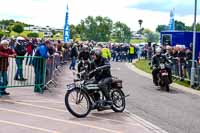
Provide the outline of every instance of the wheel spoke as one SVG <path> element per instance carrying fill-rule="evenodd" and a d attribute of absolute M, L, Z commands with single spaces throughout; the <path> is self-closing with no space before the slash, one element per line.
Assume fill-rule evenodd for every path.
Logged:
<path fill-rule="evenodd" d="M 81 115 L 82 114 L 88 113 L 87 112 L 89 108 L 89 104 L 88 106 L 89 103 L 87 98 L 83 92 L 76 90 L 75 90 L 71 92 L 68 97 L 69 100 L 68 100 L 70 108 L 76 113 Z"/>

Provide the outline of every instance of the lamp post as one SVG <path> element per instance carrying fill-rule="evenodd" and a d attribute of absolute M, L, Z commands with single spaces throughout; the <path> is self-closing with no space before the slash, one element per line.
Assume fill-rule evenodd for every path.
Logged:
<path fill-rule="evenodd" d="M 195 78 L 194 75 L 195 77 L 195 53 L 196 39 L 196 22 L 197 8 L 197 0 L 195 0 L 194 16 L 193 33 L 193 54 L 192 61 L 191 76 L 191 82 L 190 83 L 191 87 L 194 86 L 194 82 Z"/>

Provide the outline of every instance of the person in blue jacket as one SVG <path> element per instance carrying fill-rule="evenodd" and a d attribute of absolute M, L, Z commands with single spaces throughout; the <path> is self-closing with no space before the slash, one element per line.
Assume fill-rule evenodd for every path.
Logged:
<path fill-rule="evenodd" d="M 44 41 L 46 42 L 40 44 L 36 50 L 34 60 L 33 58 L 33 63 L 35 74 L 35 85 L 34 92 L 38 92 L 42 93 L 44 89 L 45 80 L 44 75 L 45 77 L 45 66 L 46 60 L 48 57 L 49 53 L 50 41 L 46 40 L 48 41 Z"/>

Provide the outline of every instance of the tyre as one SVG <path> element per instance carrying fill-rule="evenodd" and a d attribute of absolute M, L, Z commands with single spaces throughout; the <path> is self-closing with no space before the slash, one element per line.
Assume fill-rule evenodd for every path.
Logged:
<path fill-rule="evenodd" d="M 111 108 L 114 112 L 123 112 L 125 108 L 126 104 L 125 100 L 125 96 L 122 90 L 118 89 L 114 89 L 111 93 L 111 98 L 113 102 L 113 104 Z"/>
<path fill-rule="evenodd" d="M 66 107 L 71 114 L 78 118 L 82 118 L 87 116 L 90 112 L 91 111 L 91 107 L 90 100 L 88 96 L 85 92 L 78 88 L 74 88 L 74 89 L 67 91 L 67 92 L 65 96 L 65 103 Z"/>
<path fill-rule="evenodd" d="M 169 78 L 167 77 L 164 78 L 165 89 L 168 93 L 170 90 L 169 85 L 170 81 L 169 83 Z"/>
<path fill-rule="evenodd" d="M 165 87 L 167 92 L 169 92 L 170 91 L 169 84 L 165 84 L 167 85 Z"/>

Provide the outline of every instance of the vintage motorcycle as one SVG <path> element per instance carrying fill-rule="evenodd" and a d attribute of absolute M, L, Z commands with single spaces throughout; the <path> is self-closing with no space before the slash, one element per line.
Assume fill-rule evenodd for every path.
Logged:
<path fill-rule="evenodd" d="M 123 112 L 126 106 L 125 97 L 127 97 L 122 90 L 122 81 L 115 77 L 112 77 L 112 82 L 109 87 L 109 95 L 112 102 L 112 104 L 106 104 L 106 99 L 102 91 L 98 86 L 98 82 L 97 84 L 94 79 L 90 79 L 89 76 L 92 73 L 103 70 L 104 69 L 109 66 L 101 66 L 103 67 L 99 67 L 94 70 L 90 72 L 87 71 L 87 68 L 75 75 L 78 77 L 74 79 L 74 83 L 67 85 L 67 91 L 65 97 L 65 103 L 66 107 L 70 113 L 76 117 L 81 118 L 85 117 L 89 114 L 91 110 L 95 110 L 96 109 L 99 111 L 108 110 L 106 109 L 111 109 L 116 112 Z"/>

